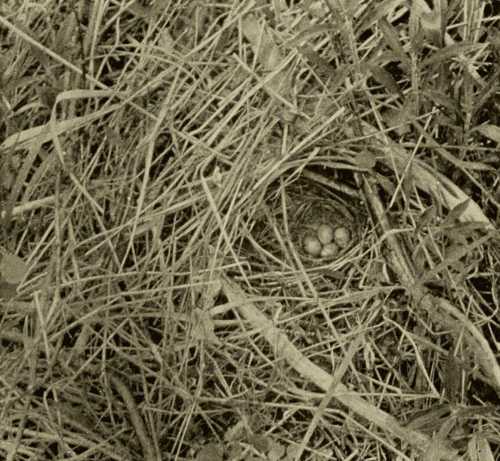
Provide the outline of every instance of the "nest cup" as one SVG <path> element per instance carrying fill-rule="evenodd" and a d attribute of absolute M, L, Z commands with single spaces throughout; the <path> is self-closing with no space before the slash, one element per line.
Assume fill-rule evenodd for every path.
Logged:
<path fill-rule="evenodd" d="M 355 198 L 345 196 L 323 185 L 305 178 L 301 178 L 287 187 L 288 204 L 287 209 L 288 227 L 292 241 L 302 261 L 309 265 L 314 265 L 319 262 L 323 263 L 335 260 L 350 250 L 360 241 L 363 229 L 366 223 L 366 213 L 359 200 Z M 313 256 L 306 251 L 304 245 L 305 236 L 318 236 L 318 229 L 321 224 L 327 224 L 335 230 L 342 226 L 347 229 L 350 235 L 350 239 L 348 245 L 342 248 L 334 255 L 326 256 Z"/>
<path fill-rule="evenodd" d="M 283 261 L 291 257 L 290 246 L 292 246 L 305 267 L 313 267 L 331 262 L 345 255 L 359 245 L 367 223 L 367 212 L 360 198 L 345 195 L 322 184 L 305 177 L 300 177 L 284 187 L 282 181 L 276 181 L 267 188 L 263 203 L 259 206 L 248 238 L 242 241 L 242 254 L 254 269 L 267 271 L 282 270 Z M 349 245 L 328 256 L 313 256 L 304 249 L 304 238 L 308 235 L 317 235 L 318 227 L 322 224 L 329 224 L 334 230 L 340 227 L 346 227 L 350 234 Z"/>

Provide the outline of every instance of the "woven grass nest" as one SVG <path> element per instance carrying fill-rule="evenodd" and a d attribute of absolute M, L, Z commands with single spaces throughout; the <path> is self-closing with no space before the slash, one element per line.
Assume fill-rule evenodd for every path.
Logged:
<path fill-rule="evenodd" d="M 284 240 L 279 235 L 285 238 L 289 234 L 289 239 L 305 267 L 309 267 L 331 262 L 342 257 L 360 242 L 367 222 L 367 215 L 359 197 L 348 196 L 327 186 L 328 180 L 320 183 L 305 177 L 300 177 L 295 181 L 289 184 L 284 189 L 282 185 L 271 187 L 268 195 L 267 208 L 272 214 L 271 227 L 268 223 L 262 226 L 258 241 L 270 253 L 280 259 L 283 255 Z M 311 254 L 307 247 L 307 241 L 311 238 L 318 238 L 318 230 L 327 225 L 335 235 L 340 228 L 347 232 L 348 237 L 345 244 L 341 244 L 337 239 L 337 235 L 332 236 L 331 242 L 338 248 L 330 254 Z M 321 248 L 328 246 L 326 242 L 321 244 Z"/>

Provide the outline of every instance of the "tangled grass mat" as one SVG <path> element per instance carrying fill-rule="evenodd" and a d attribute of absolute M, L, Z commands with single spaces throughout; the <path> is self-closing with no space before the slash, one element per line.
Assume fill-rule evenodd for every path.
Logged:
<path fill-rule="evenodd" d="M 401 1 L 275 0 L 204 2 L 180 0 L 38 1 L 4 0 L 0 8 L 0 458 L 10 461 L 79 460 L 155 461 L 442 460 L 485 461 L 500 459 L 499 391 L 500 155 L 498 4 L 492 1 Z"/>

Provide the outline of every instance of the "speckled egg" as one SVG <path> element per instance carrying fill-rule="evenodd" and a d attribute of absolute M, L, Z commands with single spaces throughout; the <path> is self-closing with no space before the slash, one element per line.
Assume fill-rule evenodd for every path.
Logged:
<path fill-rule="evenodd" d="M 334 231 L 333 227 L 328 224 L 321 224 L 318 228 L 317 232 L 319 241 L 324 245 L 326 245 L 333 241 L 334 235 Z"/>
<path fill-rule="evenodd" d="M 322 257 L 326 257 L 330 258 L 335 256 L 338 252 L 339 248 L 336 243 L 331 242 L 324 246 L 321 250 L 320 256 Z"/>
<path fill-rule="evenodd" d="M 335 229 L 334 234 L 334 238 L 335 242 L 340 248 L 344 248 L 348 246 L 350 242 L 350 232 L 348 228 L 343 226 Z"/>
<path fill-rule="evenodd" d="M 312 256 L 316 257 L 320 255 L 322 248 L 321 241 L 320 243 L 319 239 L 314 236 L 309 235 L 304 238 L 303 243 L 304 248 L 307 253 Z"/>

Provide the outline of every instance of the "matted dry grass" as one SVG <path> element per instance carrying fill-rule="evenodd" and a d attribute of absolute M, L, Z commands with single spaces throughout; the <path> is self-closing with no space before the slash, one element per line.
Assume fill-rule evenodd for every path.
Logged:
<path fill-rule="evenodd" d="M 0 458 L 8 460 L 243 460 L 444 460 L 491 461 L 500 458 L 499 367 L 500 190 L 499 15 L 497 2 L 476 0 L 394 1 L 280 0 L 203 2 L 179 0 L 5 1 L 0 6 L 0 189 L 2 230 L 0 272 Z M 355 236 L 346 250 L 328 260 L 308 257 L 301 246 L 302 231 L 324 206 L 344 211 Z"/>

